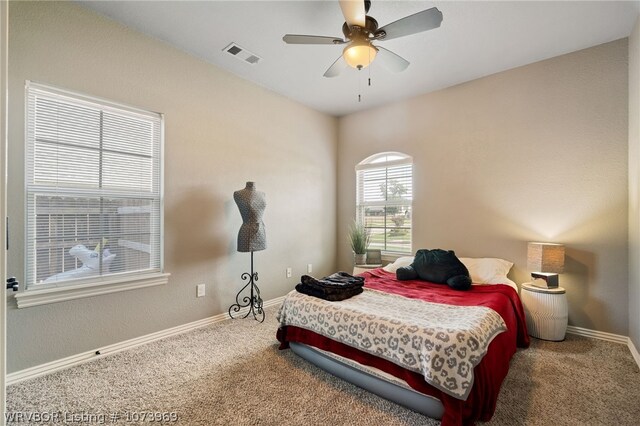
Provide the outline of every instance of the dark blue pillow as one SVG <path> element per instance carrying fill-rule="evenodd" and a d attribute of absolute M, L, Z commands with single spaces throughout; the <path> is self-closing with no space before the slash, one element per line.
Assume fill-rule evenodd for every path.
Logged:
<path fill-rule="evenodd" d="M 412 266 L 408 266 L 406 267 L 401 267 L 396 270 L 396 276 L 398 280 L 408 280 L 417 279 L 419 278 L 417 273 L 413 267 Z"/>
<path fill-rule="evenodd" d="M 472 283 L 471 278 L 467 275 L 458 275 L 453 277 L 452 277 L 447 280 L 447 284 L 452 288 L 458 290 L 467 290 L 471 287 Z"/>
<path fill-rule="evenodd" d="M 454 251 L 450 250 L 434 249 L 432 250 L 422 249 L 417 251 L 414 261 L 409 267 L 397 269 L 396 274 L 398 280 L 419 279 L 435 283 L 446 284 L 457 290 L 468 290 L 471 285 L 471 280 L 467 268 L 455 255 Z"/>

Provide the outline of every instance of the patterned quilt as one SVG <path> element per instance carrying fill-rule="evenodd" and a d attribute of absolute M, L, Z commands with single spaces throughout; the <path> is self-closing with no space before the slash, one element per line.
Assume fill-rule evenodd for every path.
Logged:
<path fill-rule="evenodd" d="M 427 383 L 457 399 L 466 400 L 472 387 L 474 379 L 473 375 L 475 366 L 479 364 L 493 338 L 507 329 L 503 318 L 492 309 L 481 306 L 458 306 L 427 302 L 365 288 L 362 294 L 340 302 L 330 302 L 293 291 L 288 294 L 278 314 L 279 326 L 294 326 L 303 328 L 397 364 L 409 370 L 419 372 Z"/>

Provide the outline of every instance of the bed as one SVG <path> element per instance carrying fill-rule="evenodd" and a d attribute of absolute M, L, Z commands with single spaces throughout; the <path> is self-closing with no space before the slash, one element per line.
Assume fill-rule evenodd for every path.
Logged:
<path fill-rule="evenodd" d="M 394 272 L 376 269 L 364 273 L 366 289 L 362 294 L 341 302 L 329 302 L 293 291 L 287 295 L 278 315 L 280 325 L 277 334 L 281 349 L 291 348 L 297 354 L 335 375 L 379 395 L 433 418 L 442 419 L 442 425 L 457 425 L 490 420 L 494 412 L 501 384 L 508 372 L 510 359 L 519 347 L 527 347 L 529 343 L 523 309 L 513 283 L 474 286 L 468 291 L 456 291 L 444 285 L 415 280 L 397 281 Z"/>

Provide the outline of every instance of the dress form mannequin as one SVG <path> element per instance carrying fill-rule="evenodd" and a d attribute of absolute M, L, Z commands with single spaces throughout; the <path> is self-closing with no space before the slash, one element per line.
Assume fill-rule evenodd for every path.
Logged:
<path fill-rule="evenodd" d="M 265 317 L 260 291 L 256 283 L 258 279 L 258 273 L 254 272 L 253 257 L 253 252 L 266 249 L 266 237 L 265 228 L 262 218 L 266 206 L 265 193 L 256 190 L 254 182 L 247 182 L 245 188 L 234 192 L 234 199 L 239 209 L 243 222 L 238 234 L 237 247 L 238 252 L 251 252 L 251 273 L 242 273 L 241 278 L 249 282 L 236 294 L 236 303 L 229 308 L 229 316 L 233 319 L 233 313 L 239 313 L 244 307 L 249 309 L 242 318 L 247 318 L 251 313 L 256 321 L 263 322 Z M 241 298 L 241 295 L 248 286 L 251 294 Z"/>
<path fill-rule="evenodd" d="M 264 224 L 262 218 L 266 206 L 265 193 L 256 190 L 254 182 L 247 182 L 245 189 L 234 191 L 234 199 L 240 211 L 243 221 L 243 223 L 239 231 L 237 245 L 238 252 L 247 252 L 258 251 L 266 249 L 266 237 Z"/>

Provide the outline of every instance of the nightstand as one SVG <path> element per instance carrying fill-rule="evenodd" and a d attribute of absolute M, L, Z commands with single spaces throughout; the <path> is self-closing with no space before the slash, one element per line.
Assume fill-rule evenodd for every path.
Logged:
<path fill-rule="evenodd" d="M 382 264 L 358 264 L 360 265 L 355 265 L 353 271 L 353 275 L 357 275 L 367 271 L 368 270 L 374 269 L 382 267 Z"/>
<path fill-rule="evenodd" d="M 543 288 L 534 286 L 530 283 L 523 283 L 521 287 L 521 292 L 520 296 L 524 308 L 529 335 L 543 340 L 558 341 L 564 340 L 568 322 L 568 306 L 565 289 L 561 287 L 551 288 Z"/>

